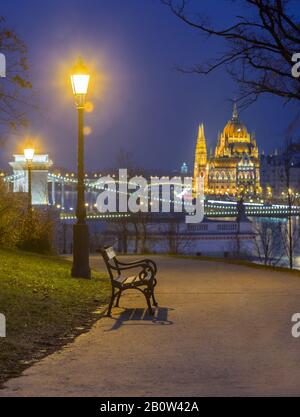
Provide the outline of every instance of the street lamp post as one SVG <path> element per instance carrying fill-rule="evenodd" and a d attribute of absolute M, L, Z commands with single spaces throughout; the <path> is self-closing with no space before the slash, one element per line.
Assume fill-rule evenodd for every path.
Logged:
<path fill-rule="evenodd" d="M 78 166 L 77 200 L 76 213 L 77 222 L 73 227 L 73 264 L 71 273 L 73 277 L 91 278 L 91 273 L 89 265 L 89 231 L 86 222 L 85 192 L 84 181 L 84 114 L 85 100 L 88 89 L 89 79 L 90 77 L 82 60 L 79 58 L 77 63 L 73 69 L 71 79 L 72 87 L 78 114 L 78 158 L 77 162 Z"/>
<path fill-rule="evenodd" d="M 28 182 L 28 213 L 31 214 L 32 210 L 32 163 L 34 155 L 35 152 L 33 148 L 28 148 L 24 149 L 24 156 L 27 164 Z"/>

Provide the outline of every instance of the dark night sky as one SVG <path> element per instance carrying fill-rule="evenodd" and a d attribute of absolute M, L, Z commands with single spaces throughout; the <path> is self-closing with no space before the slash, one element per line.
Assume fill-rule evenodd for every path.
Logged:
<path fill-rule="evenodd" d="M 14 27 L 28 46 L 34 86 L 43 113 L 33 116 L 30 133 L 39 137 L 39 150 L 50 154 L 56 165 L 74 169 L 76 159 L 76 114 L 66 77 L 68 68 L 79 53 L 94 68 L 93 73 L 103 75 L 94 79 L 92 99 L 95 110 L 87 116 L 86 124 L 92 128 L 92 134 L 86 138 L 86 159 L 88 171 L 117 165 L 117 155 L 121 148 L 134 154 L 134 159 L 149 168 L 175 169 L 184 161 L 192 165 L 198 123 L 204 122 L 208 146 L 214 146 L 218 131 L 222 129 L 231 114 L 230 100 L 236 95 L 236 87 L 223 69 L 208 77 L 181 74 L 173 67 L 196 64 L 222 51 L 222 44 L 215 41 L 208 41 L 182 23 L 158 0 L 12 0 L 1 3 L 1 11 L 10 26 Z M 259 148 L 268 151 L 278 147 L 284 131 L 293 114 L 291 107 L 283 107 L 281 102 L 274 98 L 265 98 L 242 113 L 241 117 L 251 132 L 255 129 Z M 228 24 L 238 12 L 237 7 L 226 0 L 203 0 L 198 7 L 220 24 Z M 2 163 L 7 160 L 20 144 L 21 138 L 11 137 L 7 143 Z"/>

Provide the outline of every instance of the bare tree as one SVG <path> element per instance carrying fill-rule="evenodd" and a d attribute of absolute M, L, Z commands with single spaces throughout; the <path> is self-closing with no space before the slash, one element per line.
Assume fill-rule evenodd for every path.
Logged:
<path fill-rule="evenodd" d="M 1 131 L 0 144 L 4 142 L 5 132 L 9 129 L 15 130 L 20 126 L 25 126 L 27 123 L 27 113 L 29 108 L 32 107 L 32 100 L 28 97 L 29 92 L 32 88 L 28 73 L 29 69 L 27 59 L 27 47 L 17 35 L 15 31 L 8 27 L 4 18 L 0 16 L 0 51 L 5 55 L 6 61 L 6 78 L 0 79 L 0 123 Z"/>
<path fill-rule="evenodd" d="M 299 228 L 293 222 L 292 218 L 289 216 L 286 224 L 282 226 L 282 231 L 281 229 L 283 246 L 286 256 L 287 254 L 289 264 L 289 268 L 292 269 L 294 268 L 294 256 L 297 246 L 298 248 L 299 242 Z"/>
<path fill-rule="evenodd" d="M 135 235 L 135 253 L 146 253 L 148 250 L 147 246 L 148 232 L 149 219 L 149 215 L 150 214 L 146 213 L 139 212 L 132 216 L 131 217 L 131 221 Z"/>
<path fill-rule="evenodd" d="M 131 216 L 122 218 L 116 223 L 116 227 L 118 231 L 118 235 L 124 252 L 126 253 L 128 249 L 128 239 L 134 239 L 134 251 L 135 253 L 147 251 L 147 242 L 148 230 L 147 226 L 151 218 L 151 214 L 147 213 L 139 212 Z M 135 163 L 134 156 L 133 154 L 123 149 L 118 151 L 117 159 L 117 163 L 120 168 L 127 169 L 127 173 L 130 178 L 137 175 L 146 175 L 143 169 L 138 167 Z"/>
<path fill-rule="evenodd" d="M 293 242 L 292 219 L 292 207 L 294 200 L 291 188 L 291 178 L 292 156 L 292 140 L 289 138 L 287 138 L 284 149 L 283 155 L 284 159 L 283 164 L 284 162 L 284 170 L 285 176 L 286 190 L 288 209 L 288 227 L 287 232 L 283 234 L 283 239 L 288 257 L 289 261 L 289 265 L 290 269 L 293 269 L 293 252 L 294 246 Z"/>
<path fill-rule="evenodd" d="M 109 233 L 106 231 L 93 230 L 90 237 L 90 248 L 91 252 L 96 252 L 100 249 L 106 245 L 111 245 L 115 242 L 109 240 Z"/>
<path fill-rule="evenodd" d="M 185 252 L 185 249 L 188 249 L 192 242 L 192 238 L 190 234 L 186 233 L 183 229 L 184 222 L 183 222 L 181 217 L 171 217 L 167 225 L 168 228 L 167 233 L 167 239 L 169 247 L 170 254 L 180 254 Z"/>
<path fill-rule="evenodd" d="M 243 0 L 238 3 L 245 7 L 242 15 L 236 17 L 236 21 L 232 25 L 218 29 L 215 24 L 210 24 L 208 18 L 203 17 L 204 13 L 197 9 L 197 14 L 192 9 L 188 0 L 160 0 L 168 6 L 177 17 L 196 30 L 211 37 L 220 38 L 225 41 L 225 52 L 213 61 L 201 63 L 192 68 L 182 71 L 203 74 L 208 74 L 221 67 L 225 67 L 232 77 L 239 84 L 241 106 L 246 106 L 257 100 L 261 94 L 271 94 L 281 97 L 286 101 L 300 99 L 300 79 L 293 77 L 291 71 L 293 54 L 300 51 L 300 26 L 299 15 L 293 14 L 296 4 L 291 0 Z"/>
<path fill-rule="evenodd" d="M 298 230 L 293 223 L 292 218 L 292 211 L 294 205 L 298 199 L 298 193 L 292 189 L 291 184 L 291 172 L 293 165 L 293 161 L 295 150 L 295 146 L 292 139 L 289 135 L 285 140 L 283 148 L 283 157 L 284 173 L 286 192 L 284 195 L 288 206 L 287 227 L 284 227 L 282 233 L 282 237 L 285 250 L 288 257 L 290 269 L 293 269 L 294 251 L 298 243 L 299 234 Z"/>
<path fill-rule="evenodd" d="M 117 220 L 111 220 L 109 229 L 107 234 L 110 236 L 114 236 L 115 240 L 119 242 L 119 246 L 121 250 L 125 253 L 129 252 L 128 251 L 129 244 L 133 244 L 132 249 L 134 253 L 144 253 L 148 251 L 147 245 L 149 220 L 149 216 L 148 213 L 140 213 L 140 212 L 127 217 L 122 217 Z"/>
<path fill-rule="evenodd" d="M 283 254 L 280 250 L 281 239 L 281 231 L 278 224 L 274 224 L 267 221 L 263 221 L 254 226 L 255 237 L 254 244 L 255 254 L 261 263 L 265 265 L 271 265 L 275 266 L 281 261 Z"/>

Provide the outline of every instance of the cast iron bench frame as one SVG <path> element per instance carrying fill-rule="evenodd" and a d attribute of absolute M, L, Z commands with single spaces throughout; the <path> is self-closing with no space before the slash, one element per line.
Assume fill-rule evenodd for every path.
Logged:
<path fill-rule="evenodd" d="M 117 299 L 116 302 L 115 307 L 119 307 L 120 297 L 125 290 L 134 289 L 140 291 L 145 297 L 150 315 L 154 315 L 151 304 L 151 298 L 154 306 L 158 305 L 155 298 L 154 291 L 157 281 L 156 277 L 157 269 L 156 263 L 152 260 L 148 259 L 144 259 L 125 263 L 118 260 L 113 247 L 106 247 L 101 250 L 101 252 L 110 277 L 112 288 L 112 295 L 108 309 L 107 316 L 111 316 L 111 312 L 115 298 Z M 122 275 L 123 271 L 127 271 L 132 269 L 139 269 L 139 271 L 136 275 L 126 276 Z"/>

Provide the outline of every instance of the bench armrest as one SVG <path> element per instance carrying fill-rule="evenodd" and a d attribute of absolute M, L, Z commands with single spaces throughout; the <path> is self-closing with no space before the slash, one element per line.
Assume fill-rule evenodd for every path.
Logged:
<path fill-rule="evenodd" d="M 148 263 L 144 263 L 138 262 L 140 263 L 132 263 L 131 265 L 121 266 L 116 266 L 110 265 L 111 270 L 121 271 L 125 271 L 131 269 L 135 269 L 139 268 L 140 270 L 138 274 L 140 280 L 143 281 L 153 282 L 155 278 L 155 273 L 153 267 Z M 150 278 L 149 276 L 150 273 Z"/>
<path fill-rule="evenodd" d="M 157 267 L 155 262 L 149 259 L 141 259 L 143 260 L 139 260 L 125 263 L 126 262 L 123 262 L 117 261 L 118 265 L 124 266 L 133 266 L 135 265 L 136 267 L 140 265 L 149 265 L 152 269 L 154 273 L 155 276 L 157 272 Z"/>
<path fill-rule="evenodd" d="M 146 263 L 140 263 L 127 265 L 121 266 L 120 267 L 118 262 L 118 266 L 110 265 L 110 268 L 114 270 L 126 271 L 127 270 L 131 269 L 142 268 L 142 270 L 151 270 L 152 274 L 154 274 L 154 272 L 153 268 L 150 264 Z"/>

